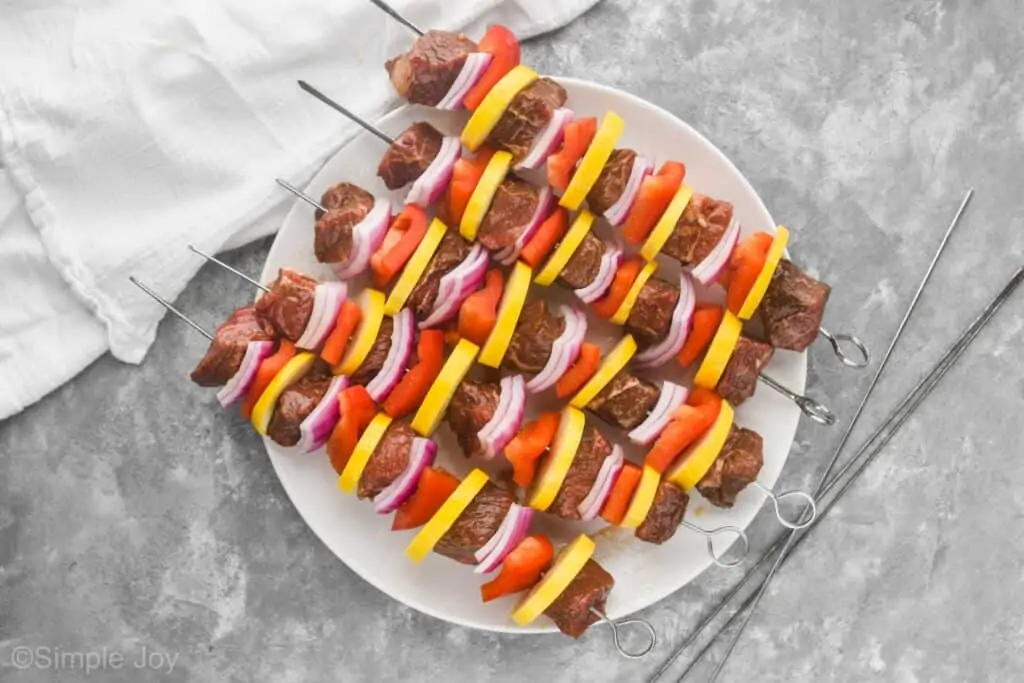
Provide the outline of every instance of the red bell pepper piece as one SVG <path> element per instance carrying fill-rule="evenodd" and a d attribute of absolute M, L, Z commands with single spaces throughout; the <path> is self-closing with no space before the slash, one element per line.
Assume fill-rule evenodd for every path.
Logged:
<path fill-rule="evenodd" d="M 484 73 L 463 99 L 463 105 L 471 111 L 476 109 L 493 86 L 519 63 L 521 58 L 519 41 L 510 30 L 500 25 L 491 25 L 478 43 L 477 51 L 491 53 L 493 58 Z"/>
<path fill-rule="evenodd" d="M 635 245 L 642 244 L 663 214 L 681 185 L 685 175 L 685 165 L 678 162 L 668 161 L 663 164 L 656 175 L 647 176 L 642 182 L 633 206 L 629 212 L 627 220 L 622 229 L 622 233 L 626 240 Z"/>
<path fill-rule="evenodd" d="M 485 603 L 503 596 L 518 593 L 532 587 L 551 564 L 554 554 L 553 544 L 548 537 L 542 534 L 533 534 L 524 538 L 503 561 L 498 576 L 481 586 L 481 597 Z"/>
<path fill-rule="evenodd" d="M 417 487 L 412 495 L 397 511 L 392 524 L 392 531 L 416 528 L 428 522 L 460 484 L 459 479 L 441 468 L 429 467 L 423 470 L 417 483 Z"/>

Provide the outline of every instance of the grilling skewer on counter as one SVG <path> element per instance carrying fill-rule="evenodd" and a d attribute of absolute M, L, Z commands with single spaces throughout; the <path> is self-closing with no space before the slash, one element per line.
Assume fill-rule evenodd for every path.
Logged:
<path fill-rule="evenodd" d="M 484 143 L 517 156 L 533 142 L 549 140 L 545 155 L 551 184 L 562 191 L 561 204 L 575 211 L 586 200 L 595 213 L 604 215 L 613 226 L 624 225 L 623 232 L 650 261 L 660 252 L 694 269 L 695 277 L 704 284 L 711 283 L 734 257 L 739 228 L 731 219 L 732 206 L 695 192 L 683 183 L 684 165 L 669 161 L 653 176 L 653 163 L 631 150 L 614 148 L 625 123 L 610 111 L 599 128 L 595 118 L 572 120 L 572 112 L 564 108 L 565 92 L 555 83 L 518 64 L 518 50 L 513 54 L 499 44 L 477 45 L 461 34 L 432 30 L 418 39 L 411 50 L 385 64 L 397 92 L 411 102 L 432 106 L 437 97 L 427 93 L 459 78 L 470 55 L 492 52 L 492 81 L 482 77 L 478 86 L 487 91 L 485 97 L 465 103 L 474 112 L 461 137 L 471 152 Z M 769 343 L 778 348 L 803 351 L 819 333 L 827 338 L 843 364 L 862 368 L 870 362 L 866 346 L 852 334 L 831 334 L 819 325 L 829 288 L 804 274 L 789 261 L 779 260 L 767 274 L 772 279 L 790 280 L 789 287 L 818 297 L 816 316 L 795 320 L 764 319 Z M 746 249 L 746 265 L 755 267 L 766 254 Z M 840 342 L 853 343 L 862 358 L 856 359 L 843 351 Z M 735 313 L 745 320 L 757 309 L 755 304 Z"/>

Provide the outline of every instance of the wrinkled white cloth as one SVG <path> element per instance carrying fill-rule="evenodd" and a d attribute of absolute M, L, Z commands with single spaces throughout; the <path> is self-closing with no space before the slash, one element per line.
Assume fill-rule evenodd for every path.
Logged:
<path fill-rule="evenodd" d="M 0 163 L 8 175 L 0 184 L 0 420 L 16 412 L 68 380 L 107 349 L 124 362 L 140 362 L 151 343 L 164 310 L 126 280 L 132 273 L 173 301 L 202 264 L 185 246 L 191 242 L 213 252 L 236 246 L 276 230 L 291 199 L 274 185 L 275 176 L 302 183 L 357 131 L 354 125 L 298 90 L 296 79 L 307 79 L 372 120 L 398 104 L 382 66 L 385 59 L 409 48 L 412 33 L 366 0 L 275 2 L 248 0 L 161 2 L 105 0 L 84 4 L 65 0 L 6 4 L 0 14 Z M 489 23 L 503 23 L 524 38 L 557 28 L 595 4 L 597 0 L 396 0 L 391 4 L 418 26 L 465 30 L 478 37 Z"/>

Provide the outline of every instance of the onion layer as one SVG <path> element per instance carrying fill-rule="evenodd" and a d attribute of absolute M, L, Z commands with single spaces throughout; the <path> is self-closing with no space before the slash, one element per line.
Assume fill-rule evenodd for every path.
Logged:
<path fill-rule="evenodd" d="M 325 444 L 340 416 L 340 407 L 338 399 L 339 393 L 349 386 L 348 376 L 338 375 L 333 378 L 326 392 L 312 412 L 304 419 L 300 426 L 300 440 L 294 447 L 294 451 L 298 453 L 309 453 L 315 451 Z"/>
<path fill-rule="evenodd" d="M 513 244 L 496 252 L 495 259 L 503 265 L 510 265 L 516 261 L 524 246 L 534 235 L 544 221 L 550 216 L 556 205 L 556 199 L 550 186 L 545 186 L 539 191 L 537 207 L 528 223 Z"/>
<path fill-rule="evenodd" d="M 605 219 L 614 227 L 618 227 L 624 223 L 636 199 L 640 187 L 645 177 L 653 173 L 654 165 L 650 159 L 637 155 L 634 161 L 628 181 L 620 197 L 604 214 Z"/>
<path fill-rule="evenodd" d="M 524 385 L 529 393 L 538 393 L 554 385 L 578 358 L 582 343 L 585 338 L 588 326 L 586 315 L 572 307 L 563 304 L 559 309 L 565 323 L 564 332 L 553 342 L 551 353 L 543 369 Z"/>
<path fill-rule="evenodd" d="M 684 403 L 689 393 L 686 388 L 669 381 L 664 381 L 659 399 L 650 413 L 642 423 L 628 433 L 628 438 L 636 444 L 647 445 L 653 442 L 670 421 L 675 410 Z"/>
<path fill-rule="evenodd" d="M 332 268 L 340 279 L 344 280 L 362 273 L 368 266 L 371 256 L 380 246 L 390 225 L 391 215 L 391 207 L 389 201 L 379 198 L 375 198 L 374 206 L 370 211 L 353 229 L 353 247 L 352 252 L 346 261 L 331 264 Z"/>
<path fill-rule="evenodd" d="M 444 110 L 455 110 L 461 106 L 466 95 L 473 86 L 477 83 L 492 61 L 493 54 L 484 52 L 475 52 L 468 55 L 459 74 L 449 90 L 435 107 Z"/>
<path fill-rule="evenodd" d="M 425 329 L 446 322 L 456 315 L 463 301 L 482 286 L 488 262 L 488 254 L 478 242 L 458 266 L 441 277 L 433 309 L 429 316 L 419 323 L 419 329 Z"/>
<path fill-rule="evenodd" d="M 322 344 L 334 327 L 341 307 L 347 298 L 347 285 L 343 282 L 328 282 L 318 284 L 315 291 L 313 308 L 308 322 L 296 345 L 299 349 L 315 350 Z"/>
<path fill-rule="evenodd" d="M 478 432 L 477 436 L 484 448 L 486 458 L 491 459 L 503 452 L 504 448 L 520 429 L 525 413 L 526 391 L 525 383 L 521 375 L 503 377 L 500 383 L 500 395 L 498 404 L 492 417 Z"/>
<path fill-rule="evenodd" d="M 691 273 L 697 281 L 706 286 L 716 281 L 727 264 L 739 238 L 740 228 L 738 221 L 733 217 L 719 242 L 707 257 L 692 269 Z"/>
<path fill-rule="evenodd" d="M 663 339 L 635 356 L 634 362 L 638 367 L 645 368 L 657 367 L 664 364 L 676 356 L 683 347 L 690 332 L 696 297 L 695 288 L 690 277 L 684 271 L 680 277 L 680 295 L 676 306 L 673 311 L 669 330 Z"/>
<path fill-rule="evenodd" d="M 405 203 L 418 205 L 423 208 L 429 208 L 439 199 L 450 182 L 456 163 L 460 159 L 461 143 L 459 137 L 445 136 L 438 152 L 427 168 L 413 183 L 408 193 Z"/>
<path fill-rule="evenodd" d="M 216 395 L 222 407 L 228 407 L 246 394 L 254 379 L 263 360 L 273 354 L 274 346 L 274 341 L 249 341 L 246 350 L 239 367 L 235 374 L 219 389 Z"/>
<path fill-rule="evenodd" d="M 590 304 L 602 297 L 611 285 L 622 258 L 622 250 L 621 243 L 616 239 L 612 245 L 606 244 L 604 252 L 601 258 L 599 272 L 593 281 L 585 287 L 574 290 L 576 295 L 585 303 Z"/>
<path fill-rule="evenodd" d="M 513 503 L 499 528 L 494 535 L 475 555 L 479 564 L 474 568 L 474 572 L 479 574 L 488 573 L 498 568 L 506 557 L 520 542 L 526 536 L 533 517 L 533 509 Z"/>
<path fill-rule="evenodd" d="M 516 169 L 537 169 L 546 161 L 548 157 L 559 149 L 563 140 L 565 127 L 574 120 L 574 115 L 573 111 L 563 107 L 554 111 L 550 120 L 547 125 L 537 136 L 527 155 L 516 165 Z"/>
<path fill-rule="evenodd" d="M 616 480 L 624 465 L 624 457 L 622 447 L 615 443 L 611 452 L 604 460 L 595 481 L 587 495 L 577 507 L 581 521 L 591 521 L 598 516 Z"/>
<path fill-rule="evenodd" d="M 383 402 L 400 380 L 405 371 L 414 346 L 415 338 L 415 332 L 413 315 L 411 309 L 405 308 L 393 317 L 394 321 L 390 349 L 383 365 L 376 375 L 366 386 L 367 391 L 374 402 L 379 403 Z"/>
<path fill-rule="evenodd" d="M 410 449 L 408 464 L 401 474 L 374 499 L 374 511 L 379 514 L 388 514 L 397 509 L 412 495 L 416 488 L 420 476 L 424 469 L 433 464 L 437 450 L 437 444 L 431 439 L 418 437 L 413 439 Z"/>

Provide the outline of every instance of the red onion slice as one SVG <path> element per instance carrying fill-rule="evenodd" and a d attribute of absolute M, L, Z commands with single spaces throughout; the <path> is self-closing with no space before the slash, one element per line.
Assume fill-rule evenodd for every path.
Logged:
<path fill-rule="evenodd" d="M 555 207 L 557 199 L 549 186 L 545 186 L 539 191 L 537 207 L 528 223 L 512 245 L 503 249 L 496 253 L 495 258 L 498 262 L 504 265 L 510 265 L 517 260 L 522 249 L 534 235 L 542 224 L 551 214 Z"/>
<path fill-rule="evenodd" d="M 640 187 L 645 177 L 654 172 L 654 164 L 650 159 L 637 155 L 634 160 L 629 179 L 620 197 L 604 214 L 605 219 L 614 227 L 618 227 L 624 223 L 636 199 Z"/>
<path fill-rule="evenodd" d="M 435 107 L 444 110 L 455 110 L 461 106 L 465 97 L 473 86 L 477 83 L 492 61 L 493 54 L 484 52 L 475 52 L 468 55 L 459 74 L 449 90 Z"/>
<path fill-rule="evenodd" d="M 733 217 L 719 242 L 708 256 L 690 271 L 693 277 L 703 285 L 708 286 L 718 278 L 727 264 L 739 238 L 740 228 L 738 221 Z"/>
<path fill-rule="evenodd" d="M 519 169 L 537 169 L 546 161 L 548 157 L 559 149 L 563 140 L 565 127 L 574 120 L 574 111 L 563 107 L 554 111 L 550 120 L 547 125 L 538 135 L 528 153 L 514 168 Z"/>
<path fill-rule="evenodd" d="M 591 521 L 598 516 L 618 477 L 624 465 L 624 457 L 622 447 L 615 443 L 611 452 L 604 460 L 592 487 L 577 509 L 580 514 L 581 521 Z"/>
<path fill-rule="evenodd" d="M 458 266 L 443 276 L 440 280 L 433 310 L 427 318 L 419 323 L 419 329 L 425 329 L 446 322 L 456 315 L 463 301 L 482 286 L 488 263 L 488 254 L 478 242 Z"/>
<path fill-rule="evenodd" d="M 340 416 L 340 408 L 338 396 L 349 384 L 348 376 L 339 375 L 334 377 L 326 392 L 312 412 L 304 419 L 300 426 L 300 441 L 291 449 L 297 453 L 310 453 L 317 450 L 325 444 Z"/>
<path fill-rule="evenodd" d="M 616 240 L 612 245 L 606 244 L 604 252 L 601 259 L 599 272 L 593 281 L 585 287 L 573 291 L 584 303 L 590 304 L 602 297 L 611 285 L 622 258 L 622 245 Z"/>
<path fill-rule="evenodd" d="M 478 560 L 479 564 L 474 568 L 474 572 L 479 574 L 488 573 L 497 569 L 512 550 L 516 548 L 526 535 L 532 522 L 534 509 L 513 503 L 498 530 L 492 538 L 475 556 Z M 483 549 L 487 549 L 488 553 L 483 553 Z"/>
<path fill-rule="evenodd" d="M 433 464 L 437 450 L 436 443 L 430 439 L 418 437 L 413 439 L 410 449 L 408 464 L 401 474 L 374 499 L 374 511 L 379 514 L 388 514 L 399 508 L 414 492 L 421 474 L 425 468 Z"/>
<path fill-rule="evenodd" d="M 654 441 L 671 419 L 674 411 L 685 402 L 689 392 L 686 388 L 669 381 L 664 381 L 659 399 L 652 410 L 641 424 L 628 433 L 629 439 L 635 443 L 646 446 Z"/>
<path fill-rule="evenodd" d="M 501 391 L 499 401 L 495 411 L 490 420 L 480 429 L 477 435 L 484 448 L 486 458 L 491 459 L 503 452 L 504 448 L 520 429 L 525 414 L 526 392 L 525 382 L 521 375 L 503 377 L 499 385 Z"/>
<path fill-rule="evenodd" d="M 663 339 L 635 356 L 633 361 L 637 367 L 644 368 L 657 367 L 664 364 L 677 355 L 683 347 L 690 332 L 696 297 L 695 288 L 689 275 L 683 272 L 680 277 L 680 292 L 679 299 L 672 315 L 669 331 Z"/>
<path fill-rule="evenodd" d="M 219 389 L 216 395 L 221 405 L 226 408 L 244 396 L 249 389 L 263 360 L 272 355 L 275 345 L 273 341 L 249 341 L 246 350 L 239 367 L 235 374 Z"/>
<path fill-rule="evenodd" d="M 391 345 L 384 364 L 373 379 L 366 386 L 367 391 L 375 403 L 382 403 L 400 380 L 405 371 L 414 346 L 415 338 L 415 332 L 413 315 L 411 309 L 404 307 L 394 318 Z"/>
<path fill-rule="evenodd" d="M 347 298 L 347 285 L 343 282 L 328 282 L 318 284 L 315 291 L 314 303 L 310 318 L 302 334 L 296 344 L 299 349 L 315 350 L 323 343 L 334 327 L 341 307 Z"/>
<path fill-rule="evenodd" d="M 353 250 L 349 257 L 346 261 L 331 264 L 332 268 L 340 279 L 344 280 L 362 273 L 368 266 L 371 256 L 380 246 L 389 227 L 392 213 L 390 203 L 386 200 L 379 198 L 375 198 L 374 205 L 370 211 L 353 229 Z"/>
<path fill-rule="evenodd" d="M 410 189 L 406 199 L 406 203 L 418 205 L 423 208 L 429 208 L 439 199 L 450 182 L 456 162 L 460 159 L 461 143 L 459 137 L 445 136 L 442 141 L 440 149 L 425 171 L 415 180 Z"/>
<path fill-rule="evenodd" d="M 561 376 L 569 369 L 579 356 L 582 343 L 585 338 L 588 327 L 586 315 L 570 306 L 561 305 L 559 311 L 565 322 L 564 332 L 553 342 L 551 353 L 543 369 L 526 384 L 526 389 L 531 393 L 539 393 L 554 385 Z"/>

